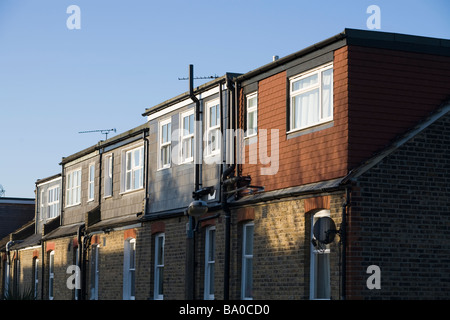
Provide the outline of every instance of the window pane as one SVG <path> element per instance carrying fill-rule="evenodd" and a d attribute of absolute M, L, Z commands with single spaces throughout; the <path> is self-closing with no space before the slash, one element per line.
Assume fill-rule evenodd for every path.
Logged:
<path fill-rule="evenodd" d="M 292 86 L 292 91 L 300 90 L 303 89 L 307 89 L 307 88 L 312 86 L 318 84 L 318 75 L 317 73 L 315 74 L 310 76 L 294 82 Z"/>
<path fill-rule="evenodd" d="M 54 268 L 54 254 L 52 251 L 50 254 L 49 261 L 50 259 L 49 264 L 49 272 L 53 278 Z"/>
<path fill-rule="evenodd" d="M 216 105 L 216 125 L 219 125 L 220 123 L 220 110 L 219 105 Z"/>
<path fill-rule="evenodd" d="M 245 250 L 245 255 L 252 255 L 253 253 L 253 232 L 254 226 L 252 225 L 248 225 L 247 227 L 246 225 L 245 239 L 246 243 Z"/>
<path fill-rule="evenodd" d="M 82 188 L 78 187 L 76 189 L 76 194 L 75 203 L 79 203 L 81 200 L 80 201 L 81 197 L 81 189 Z"/>
<path fill-rule="evenodd" d="M 214 295 L 214 263 L 210 263 L 212 264 L 209 264 L 209 293 L 210 295 Z"/>
<path fill-rule="evenodd" d="M 183 130 L 182 134 L 183 136 L 189 134 L 189 116 L 187 116 L 183 118 Z"/>
<path fill-rule="evenodd" d="M 256 123 L 257 111 L 253 111 L 248 113 L 247 126 L 247 130 L 248 130 L 247 134 L 249 135 L 256 134 L 257 127 Z"/>
<path fill-rule="evenodd" d="M 162 295 L 163 295 L 163 270 L 165 270 L 161 267 L 159 267 L 158 270 L 158 283 L 157 294 Z"/>
<path fill-rule="evenodd" d="M 215 110 L 216 106 L 214 106 L 210 108 L 210 127 L 212 127 L 216 126 L 216 119 L 215 115 L 216 111 Z"/>
<path fill-rule="evenodd" d="M 307 126 L 319 122 L 319 89 L 314 89 L 314 90 L 298 95 L 293 98 L 293 105 L 294 115 L 293 122 L 294 128 L 299 128 Z"/>
<path fill-rule="evenodd" d="M 139 170 L 133 172 L 133 189 L 135 189 L 139 188 L 140 181 L 139 181 L 140 179 L 139 174 Z"/>
<path fill-rule="evenodd" d="M 330 299 L 330 268 L 329 253 L 316 253 L 315 256 L 315 298 L 320 299 Z"/>
<path fill-rule="evenodd" d="M 166 125 L 163 125 L 162 128 L 162 143 L 165 143 L 167 140 L 167 129 Z"/>
<path fill-rule="evenodd" d="M 158 239 L 158 248 L 157 250 L 158 254 L 157 258 L 158 258 L 157 264 L 159 265 L 163 265 L 164 261 L 163 263 L 164 256 L 163 258 L 163 239 L 164 238 L 160 237 Z"/>
<path fill-rule="evenodd" d="M 66 201 L 68 205 L 72 204 L 72 192 L 68 189 L 66 193 L 66 197 L 67 199 Z"/>
<path fill-rule="evenodd" d="M 126 173 L 126 190 L 130 190 L 131 188 L 131 171 L 130 171 Z"/>
<path fill-rule="evenodd" d="M 211 130 L 209 134 L 209 138 L 210 152 L 214 152 L 214 151 L 218 150 L 218 138 L 217 136 L 218 130 Z"/>
<path fill-rule="evenodd" d="M 255 97 L 248 99 L 248 106 L 246 107 L 251 108 L 256 107 L 257 98 Z"/>
<path fill-rule="evenodd" d="M 325 70 L 322 74 L 322 110 L 321 114 L 323 119 L 328 118 L 332 116 L 332 102 L 333 104 L 332 98 L 333 100 L 332 93 L 332 81 L 333 69 L 327 69 L 329 70 Z"/>
<path fill-rule="evenodd" d="M 129 267 L 130 269 L 134 269 L 135 267 L 135 243 L 134 241 L 130 241 L 130 252 L 129 256 L 130 260 L 129 263 Z"/>
<path fill-rule="evenodd" d="M 130 270 L 130 296 L 133 297 L 135 296 L 135 272 L 134 270 Z"/>
<path fill-rule="evenodd" d="M 194 116 L 193 114 L 189 116 L 189 132 L 190 134 L 194 134 Z"/>
<path fill-rule="evenodd" d="M 246 266 L 245 272 L 245 276 L 244 293 L 244 297 L 252 297 L 252 269 L 253 271 L 252 264 L 252 259 L 246 259 L 245 268 Z"/>
<path fill-rule="evenodd" d="M 209 245 L 208 260 L 210 261 L 214 261 L 215 259 L 215 231 L 214 229 L 209 231 Z"/>
<path fill-rule="evenodd" d="M 49 281 L 49 297 L 53 298 L 53 278 L 50 278 Z"/>
<path fill-rule="evenodd" d="M 170 154 L 171 148 L 170 150 L 170 145 L 168 145 L 163 147 L 162 146 L 161 153 L 161 163 L 163 166 L 169 164 L 170 164 L 170 160 L 171 156 Z"/>
<path fill-rule="evenodd" d="M 137 167 L 140 166 L 140 149 L 138 149 L 134 151 L 133 160 L 134 160 L 133 163 L 133 167 Z"/>

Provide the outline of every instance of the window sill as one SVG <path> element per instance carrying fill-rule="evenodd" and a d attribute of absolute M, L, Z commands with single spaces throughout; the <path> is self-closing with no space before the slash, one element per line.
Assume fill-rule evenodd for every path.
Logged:
<path fill-rule="evenodd" d="M 194 162 L 193 158 L 190 158 L 183 161 L 180 161 L 179 165 L 188 164 L 192 164 Z"/>
<path fill-rule="evenodd" d="M 291 130 L 286 132 L 288 139 L 293 138 L 311 133 L 323 130 L 334 126 L 334 122 L 333 120 L 329 120 L 317 124 L 312 126 L 310 126 L 303 128 Z"/>
<path fill-rule="evenodd" d="M 81 201 L 80 203 L 78 203 L 70 205 L 66 205 L 65 208 L 65 209 L 74 207 L 79 206 L 81 205 Z"/>
<path fill-rule="evenodd" d="M 122 196 L 123 196 L 139 192 L 145 190 L 144 187 L 141 187 L 141 188 L 130 190 L 125 191 L 118 193 Z"/>
<path fill-rule="evenodd" d="M 207 158 L 211 158 L 220 156 L 221 153 L 220 150 L 218 151 L 216 151 L 213 153 L 206 154 L 204 157 Z"/>
<path fill-rule="evenodd" d="M 258 140 L 258 134 L 252 134 L 254 135 L 244 137 L 244 141 L 245 145 L 249 145 L 257 142 Z"/>
<path fill-rule="evenodd" d="M 171 165 L 167 165 L 169 166 L 165 166 L 157 169 L 157 171 L 162 171 L 168 169 L 169 169 L 173 166 Z"/>

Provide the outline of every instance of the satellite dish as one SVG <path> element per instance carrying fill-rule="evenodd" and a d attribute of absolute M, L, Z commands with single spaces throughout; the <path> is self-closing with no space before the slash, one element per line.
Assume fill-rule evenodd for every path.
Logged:
<path fill-rule="evenodd" d="M 338 233 L 334 221 L 329 217 L 320 217 L 315 223 L 313 227 L 313 234 L 317 241 L 318 241 L 323 244 L 328 244 L 332 242 L 333 242 L 336 233 Z"/>

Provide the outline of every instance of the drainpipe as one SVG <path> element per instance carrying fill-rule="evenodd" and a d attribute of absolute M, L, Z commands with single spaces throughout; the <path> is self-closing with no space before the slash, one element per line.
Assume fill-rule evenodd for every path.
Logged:
<path fill-rule="evenodd" d="M 39 192 L 36 184 L 35 193 L 35 221 L 38 222 L 39 220 L 38 215 L 39 217 L 40 211 L 40 200 L 41 202 L 40 195 L 40 190 Z M 39 232 L 38 231 L 38 223 L 35 223 L 35 233 Z"/>
<path fill-rule="evenodd" d="M 41 240 L 41 261 L 42 259 L 41 266 L 41 276 L 42 274 L 41 281 L 41 300 L 44 300 L 44 286 L 45 280 L 44 282 L 45 272 L 45 258 L 44 260 L 45 254 L 45 250 L 44 245 L 45 247 L 45 241 Z"/>
<path fill-rule="evenodd" d="M 229 146 L 233 148 L 234 158 L 233 164 L 225 170 L 222 169 L 223 171 L 221 178 L 221 203 L 222 209 L 225 214 L 225 242 L 224 265 L 224 300 L 229 300 L 229 289 L 230 267 L 230 240 L 231 218 L 231 211 L 228 205 L 227 200 L 227 196 L 224 183 L 235 169 L 236 167 L 236 156 L 235 147 L 234 143 Z M 236 92 L 231 90 L 231 99 L 228 100 L 231 102 L 229 109 L 233 115 L 233 117 L 229 117 L 232 129 L 235 125 L 234 119 L 235 117 L 235 110 L 233 104 L 234 101 L 233 96 L 233 92 L 236 94 Z M 227 84 L 227 89 L 230 91 L 233 87 L 233 86 L 230 80 Z M 222 167 L 225 165 L 223 163 Z"/>
<path fill-rule="evenodd" d="M 146 133 L 144 131 L 144 139 L 145 147 L 144 149 L 146 162 L 144 166 L 145 170 L 145 182 L 144 180 L 145 186 L 145 195 L 143 213 L 146 216 L 149 197 L 149 140 L 147 137 Z"/>
<path fill-rule="evenodd" d="M 194 230 L 195 226 L 195 222 L 193 217 L 189 214 L 188 230 L 186 240 L 186 269 L 185 296 L 186 300 L 194 300 L 195 296 L 195 234 Z M 199 195 L 195 192 L 200 189 L 200 174 L 202 158 L 199 152 L 199 147 L 200 143 L 196 143 L 194 142 L 197 147 L 195 149 L 194 161 L 195 169 L 195 184 L 193 196 L 194 200 L 199 200 Z M 200 121 L 200 102 L 194 94 L 193 75 L 193 65 L 189 64 L 189 95 L 191 99 L 195 104 L 195 122 L 197 128 Z M 199 142 L 198 135 L 202 133 L 202 127 L 196 134 L 196 141 Z"/>
<path fill-rule="evenodd" d="M 342 220 L 340 230 L 340 236 L 342 248 L 342 260 L 341 283 L 342 281 L 341 288 L 341 300 L 346 300 L 346 244 L 347 218 L 346 220 L 347 214 L 347 210 L 350 205 L 350 188 L 346 186 L 346 199 L 342 207 Z"/>
<path fill-rule="evenodd" d="M 231 215 L 231 211 L 228 205 L 227 200 L 227 195 L 225 189 L 224 181 L 227 179 L 228 175 L 232 173 L 235 169 L 236 164 L 233 164 L 225 170 L 221 178 L 221 187 L 222 197 L 221 201 L 222 209 L 225 214 L 225 242 L 224 265 L 224 300 L 229 300 L 229 289 L 230 267 L 230 243 Z"/>
<path fill-rule="evenodd" d="M 233 120 L 234 130 L 237 130 L 239 121 L 238 117 L 239 103 L 239 87 L 237 79 L 235 82 L 234 91 L 234 101 L 233 112 L 234 112 L 233 116 Z M 236 136 L 235 134 L 234 143 L 234 163 L 237 163 L 237 149 L 241 142 L 237 140 Z M 242 166 L 238 164 L 236 164 L 237 172 L 236 176 L 241 176 Z M 239 155 L 241 155 L 240 152 Z"/>
<path fill-rule="evenodd" d="M 196 126 L 200 121 L 200 113 L 201 115 L 200 106 L 200 102 L 197 98 L 194 93 L 193 82 L 193 66 L 191 63 L 189 66 L 189 95 L 191 99 L 195 104 L 195 118 Z M 196 150 L 195 154 L 194 159 L 195 163 L 195 191 L 199 191 L 201 183 L 200 182 L 200 169 L 201 169 L 200 165 L 202 160 L 200 155 L 198 151 L 199 151 L 199 148 L 196 148 Z M 199 199 L 197 195 L 193 199 L 198 200 Z M 198 137 L 196 139 L 198 142 Z M 202 128 L 199 129 L 202 130 Z"/>
<path fill-rule="evenodd" d="M 91 236 L 90 234 L 83 236 L 82 259 L 81 280 L 81 291 L 80 300 L 86 300 L 87 294 L 87 289 L 86 291 L 87 285 L 87 255 L 91 240 Z"/>
<path fill-rule="evenodd" d="M 85 227 L 85 224 L 81 224 L 83 225 L 80 225 L 77 232 L 78 250 L 78 270 L 80 270 L 79 279 L 77 279 L 81 285 L 81 288 L 77 289 L 78 293 L 78 299 L 81 300 L 84 298 L 82 290 L 83 290 L 83 284 L 82 282 L 84 277 L 83 274 L 82 264 L 83 254 L 83 250 L 82 235 L 84 231 Z"/>
<path fill-rule="evenodd" d="M 6 245 L 7 263 L 8 266 L 7 267 L 10 275 L 11 266 L 10 249 L 13 245 L 18 244 L 23 242 L 23 240 L 9 240 Z M 11 284 L 13 287 L 14 290 L 16 280 L 12 284 L 10 282 L 7 289 L 11 288 Z M 9 283 L 9 279 L 7 280 Z M 7 292 L 4 293 L 8 294 Z M 6 269 L 5 272 L 7 272 Z M 16 275 L 13 276 L 16 277 Z"/>
<path fill-rule="evenodd" d="M 98 204 L 100 212 L 101 212 L 102 196 L 101 197 L 102 185 L 102 178 L 103 160 L 103 156 L 104 148 L 99 148 L 99 166 L 98 193 Z M 95 178 L 94 176 L 94 180 L 95 182 Z"/>

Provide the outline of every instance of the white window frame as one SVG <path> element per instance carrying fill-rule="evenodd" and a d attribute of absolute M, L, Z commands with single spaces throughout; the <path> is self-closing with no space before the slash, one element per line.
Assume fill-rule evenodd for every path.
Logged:
<path fill-rule="evenodd" d="M 180 120 L 180 143 L 180 163 L 189 163 L 194 161 L 195 145 L 195 120 L 194 109 L 181 113 Z M 184 119 L 187 117 L 193 117 L 192 128 L 186 129 L 184 125 L 185 124 Z M 190 154 L 187 158 L 185 150 L 185 142 L 189 142 L 187 143 L 190 144 Z M 192 129 L 193 132 L 191 134 L 189 129 Z M 189 126 L 192 124 L 189 120 Z"/>
<path fill-rule="evenodd" d="M 94 244 L 91 248 L 91 259 L 90 264 L 91 270 L 90 277 L 90 300 L 98 300 L 98 290 L 99 268 L 99 246 L 98 244 Z"/>
<path fill-rule="evenodd" d="M 135 300 L 135 286 L 136 280 L 135 275 L 136 275 L 135 271 L 136 263 L 136 239 L 130 238 L 125 241 L 124 256 L 123 291 L 123 300 Z"/>
<path fill-rule="evenodd" d="M 47 207 L 47 218 L 50 219 L 59 216 L 59 212 L 60 194 L 60 189 L 59 185 L 51 188 L 50 187 L 47 191 L 48 198 Z"/>
<path fill-rule="evenodd" d="M 49 284 L 48 292 L 49 296 L 49 300 L 53 300 L 54 298 L 54 258 L 55 252 L 53 249 L 49 254 L 49 280 L 48 284 Z"/>
<path fill-rule="evenodd" d="M 155 239 L 154 274 L 154 300 L 163 300 L 164 297 L 163 292 L 163 279 L 159 279 L 163 273 L 164 267 L 164 255 L 165 237 L 165 233 L 159 233 L 155 235 Z M 159 285 L 161 281 L 161 286 Z"/>
<path fill-rule="evenodd" d="M 83 169 L 79 168 L 68 172 L 67 176 L 66 187 L 66 207 L 69 207 L 81 204 L 81 186 L 82 174 L 82 170 Z M 74 181 L 74 177 L 76 177 L 76 181 Z"/>
<path fill-rule="evenodd" d="M 249 94 L 246 97 L 246 104 L 247 108 L 246 117 L 247 121 L 246 126 L 246 137 L 250 137 L 255 136 L 257 135 L 258 121 L 258 94 L 259 93 L 256 92 Z M 249 120 L 251 114 L 254 114 L 253 118 L 254 122 L 252 128 L 250 128 L 250 124 Z M 250 101 L 253 100 L 254 98 L 256 102 L 254 106 L 250 107 Z"/>
<path fill-rule="evenodd" d="M 46 210 L 44 210 L 45 206 L 44 198 L 45 192 L 44 190 L 41 190 L 40 195 L 40 211 L 39 220 L 43 220 L 46 215 Z"/>
<path fill-rule="evenodd" d="M 214 273 L 215 265 L 215 250 L 216 246 L 215 235 L 215 230 L 216 230 L 215 226 L 209 226 L 205 231 L 205 268 L 204 291 L 204 300 L 214 300 L 214 287 L 215 271 Z M 211 287 L 211 283 L 213 284 Z"/>
<path fill-rule="evenodd" d="M 159 164 L 158 168 L 161 169 L 171 168 L 172 158 L 172 144 L 172 123 L 171 118 L 169 118 L 159 122 L 159 155 L 158 159 Z M 163 163 L 162 154 L 163 156 L 163 149 L 167 149 L 166 148 L 168 149 L 168 156 L 167 163 Z M 163 128 L 164 126 L 168 126 L 167 135 L 167 141 L 163 142 Z"/>
<path fill-rule="evenodd" d="M 242 264 L 241 299 L 246 300 L 252 300 L 253 296 L 246 295 L 246 287 L 250 286 L 252 292 L 253 282 L 253 254 L 254 232 L 254 222 L 248 222 L 243 225 L 242 248 Z M 246 252 L 247 244 L 247 235 L 249 226 L 252 230 L 252 241 L 251 252 Z M 248 277 L 247 270 L 250 270 L 251 278 Z"/>
<path fill-rule="evenodd" d="M 114 161 L 113 158 L 113 154 L 112 154 L 105 156 L 105 171 L 104 182 L 105 186 L 104 193 L 104 198 L 109 197 L 113 195 L 113 165 Z"/>
<path fill-rule="evenodd" d="M 121 193 L 125 193 L 132 192 L 136 190 L 141 190 L 144 186 L 144 168 L 145 164 L 144 159 L 144 147 L 141 145 L 136 147 L 130 148 L 122 151 L 122 172 L 121 189 Z M 137 151 L 140 157 L 139 165 L 135 165 L 135 157 Z M 135 185 L 136 179 L 135 173 L 138 173 L 139 183 L 136 187 Z M 130 166 L 128 166 L 130 160 L 131 162 Z"/>
<path fill-rule="evenodd" d="M 91 163 L 90 165 L 89 163 L 88 174 L 88 202 L 90 201 L 94 201 L 95 189 L 95 163 Z"/>
<path fill-rule="evenodd" d="M 331 299 L 330 266 L 330 245 L 322 245 L 322 248 L 317 248 L 311 243 L 314 241 L 310 241 L 311 250 L 310 261 L 310 300 L 327 300 Z M 325 284 L 326 287 L 325 290 L 328 296 L 324 297 L 317 297 L 317 289 L 318 273 L 316 269 L 317 265 L 317 260 L 319 257 L 319 255 L 325 255 L 321 258 L 325 258 L 326 268 L 325 273 L 327 277 Z M 316 221 L 321 217 L 330 217 L 330 210 L 322 210 L 312 215 L 311 220 L 311 239 L 315 239 L 313 232 L 313 228 Z M 321 265 L 323 266 L 323 262 Z"/>
<path fill-rule="evenodd" d="M 290 90 L 290 100 L 289 113 L 290 119 L 289 123 L 290 127 L 288 133 L 316 126 L 333 120 L 333 72 L 331 74 L 331 81 L 329 101 L 331 110 L 329 116 L 323 115 L 323 95 L 322 76 L 323 72 L 331 69 L 333 71 L 333 63 L 327 64 L 290 78 L 289 80 Z M 317 113 L 318 120 L 304 125 L 299 124 L 296 128 L 295 126 L 296 120 L 296 116 L 294 101 L 295 98 L 306 93 L 314 91 L 312 90 L 318 90 L 318 107 Z M 318 78 L 317 83 L 306 88 L 294 90 L 294 84 L 298 81 L 303 80 L 317 74 Z"/>
<path fill-rule="evenodd" d="M 220 99 L 216 99 L 206 103 L 206 115 L 207 113 L 206 120 L 207 118 L 206 125 L 206 155 L 211 156 L 220 154 L 222 140 L 221 137 L 220 124 L 221 110 Z M 216 107 L 218 108 L 219 116 L 216 123 L 211 123 L 211 108 Z M 215 150 L 212 150 L 212 144 L 210 138 L 213 133 L 216 137 L 216 143 Z"/>

